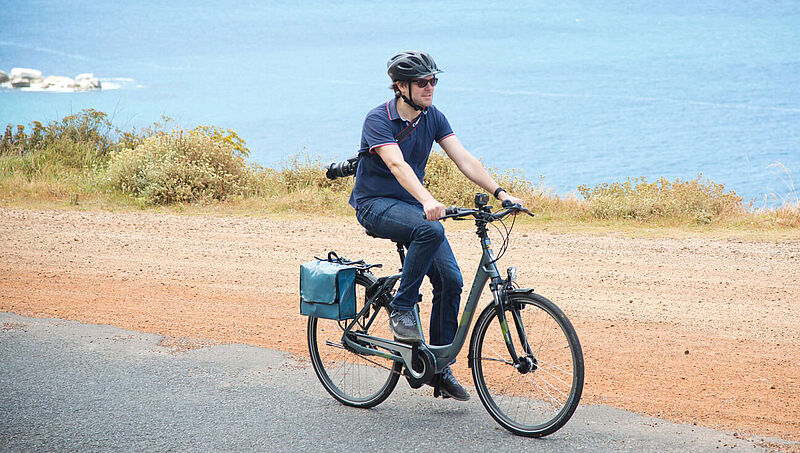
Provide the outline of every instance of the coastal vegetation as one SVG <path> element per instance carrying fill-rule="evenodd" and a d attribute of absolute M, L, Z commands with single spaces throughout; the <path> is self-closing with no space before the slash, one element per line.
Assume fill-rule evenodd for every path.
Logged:
<path fill-rule="evenodd" d="M 107 114 L 89 109 L 45 125 L 35 121 L 28 125 L 7 125 L 0 141 L 0 204 L 36 206 L 73 205 L 111 209 L 156 209 L 176 211 L 239 213 L 323 213 L 329 215 L 352 215 L 347 202 L 353 178 L 330 180 L 324 176 L 324 163 L 319 156 L 298 155 L 288 158 L 276 168 L 266 168 L 249 160 L 250 151 L 245 143 L 234 131 L 210 126 L 181 129 L 168 118 L 142 129 L 120 130 L 113 125 Z M 576 195 L 563 197 L 555 194 L 540 182 L 534 183 L 515 170 L 490 170 L 501 185 L 525 200 L 537 215 L 535 222 L 557 225 L 602 225 L 635 227 L 716 227 L 746 229 L 795 229 L 800 227 L 800 202 L 789 199 L 776 208 L 756 208 L 722 185 L 698 176 L 689 181 L 660 179 L 652 182 L 641 177 L 593 186 L 579 186 Z M 445 205 L 470 206 L 476 189 L 441 151 L 433 151 L 428 165 L 425 185 Z"/>

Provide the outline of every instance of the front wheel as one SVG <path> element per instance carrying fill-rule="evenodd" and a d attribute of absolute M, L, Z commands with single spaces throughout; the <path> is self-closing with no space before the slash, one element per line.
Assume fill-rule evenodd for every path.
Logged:
<path fill-rule="evenodd" d="M 494 304 L 487 307 L 478 319 L 472 336 L 470 348 L 470 363 L 477 392 L 485 408 L 500 425 L 515 434 L 528 437 L 542 437 L 557 431 L 569 420 L 578 405 L 583 388 L 584 370 L 582 350 L 573 326 L 561 310 L 549 300 L 534 293 L 510 294 L 506 309 L 507 328 L 519 360 L 513 363 L 504 339 L 503 328 L 498 320 Z M 527 348 L 522 338 L 527 338 Z"/>

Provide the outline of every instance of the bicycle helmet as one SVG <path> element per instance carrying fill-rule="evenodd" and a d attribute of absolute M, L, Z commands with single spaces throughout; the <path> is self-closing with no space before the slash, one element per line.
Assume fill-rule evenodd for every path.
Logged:
<path fill-rule="evenodd" d="M 393 82 L 424 78 L 441 72 L 432 57 L 425 52 L 419 51 L 407 51 L 397 54 L 387 62 L 388 74 Z"/>
<path fill-rule="evenodd" d="M 409 84 L 409 96 L 407 97 L 401 93 L 396 87 L 396 82 L 423 78 L 443 72 L 438 67 L 433 59 L 428 53 L 421 51 L 406 51 L 398 54 L 391 58 L 387 63 L 387 72 L 389 76 L 394 84 L 395 90 L 404 101 L 416 110 L 427 110 L 419 106 L 410 99 L 411 95 L 411 84 Z"/>

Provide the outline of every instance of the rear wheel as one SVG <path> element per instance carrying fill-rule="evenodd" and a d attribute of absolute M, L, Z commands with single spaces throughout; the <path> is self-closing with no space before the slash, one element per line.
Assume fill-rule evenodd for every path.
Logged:
<path fill-rule="evenodd" d="M 309 317 L 307 330 L 308 346 L 313 368 L 324 388 L 336 399 L 344 404 L 357 407 L 372 407 L 382 402 L 389 396 L 396 386 L 402 370 L 402 364 L 382 357 L 357 353 L 345 347 L 342 341 L 344 329 L 351 320 L 341 321 Z M 383 306 L 373 307 L 365 315 L 358 319 L 359 325 L 353 330 L 382 338 L 392 338 L 388 325 L 389 320 L 387 309 Z M 367 298 L 366 291 L 375 281 L 375 277 L 369 273 L 356 275 L 356 313 L 360 312 Z"/>
<path fill-rule="evenodd" d="M 499 424 L 515 434 L 530 437 L 542 437 L 557 431 L 569 420 L 578 405 L 583 388 L 584 366 L 581 347 L 573 327 L 562 311 L 546 298 L 533 293 L 510 295 L 505 314 L 513 345 L 520 359 L 517 364 L 512 363 L 494 305 L 487 307 L 477 321 L 470 344 L 470 363 L 477 392 L 485 408 Z M 526 351 L 521 341 L 523 331 L 530 349 Z"/>

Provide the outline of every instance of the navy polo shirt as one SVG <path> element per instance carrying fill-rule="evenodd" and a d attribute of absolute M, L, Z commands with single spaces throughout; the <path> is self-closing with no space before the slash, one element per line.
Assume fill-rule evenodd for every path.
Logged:
<path fill-rule="evenodd" d="M 364 121 L 359 152 L 360 158 L 355 177 L 355 184 L 349 202 L 356 210 L 362 202 L 371 198 L 380 197 L 396 198 L 417 205 L 421 205 L 410 193 L 403 188 L 374 149 L 387 144 L 397 144 L 401 149 L 404 159 L 411 166 L 421 184 L 425 175 L 425 169 L 434 140 L 438 142 L 453 134 L 452 128 L 444 115 L 432 105 L 422 112 L 419 124 L 413 131 L 399 142 L 394 138 L 410 124 L 399 116 L 396 105 L 397 99 L 393 98 L 371 110 L 367 115 Z"/>

